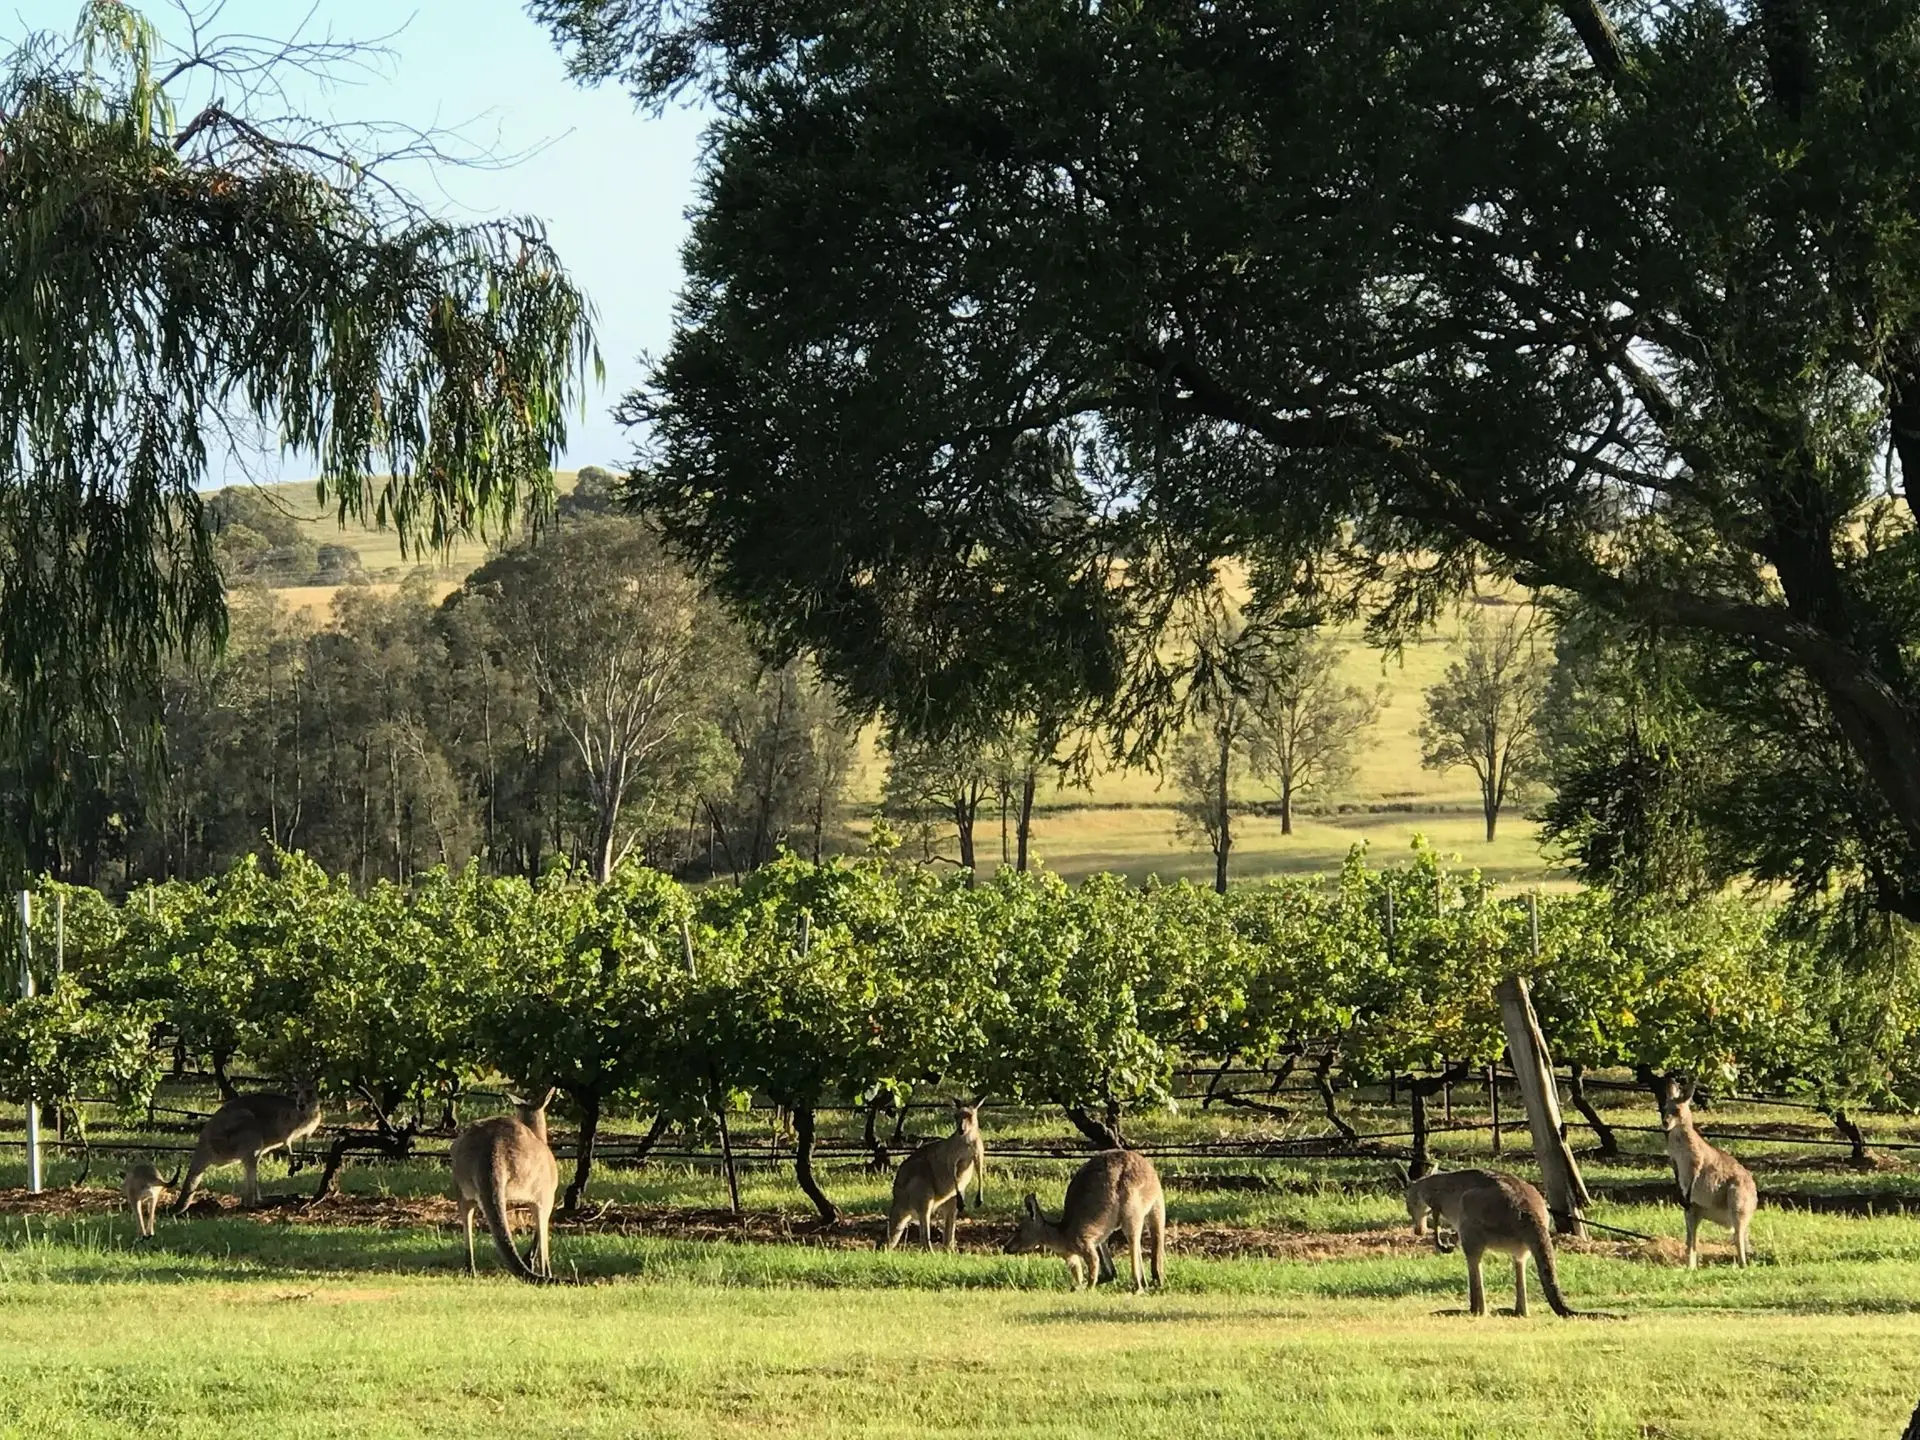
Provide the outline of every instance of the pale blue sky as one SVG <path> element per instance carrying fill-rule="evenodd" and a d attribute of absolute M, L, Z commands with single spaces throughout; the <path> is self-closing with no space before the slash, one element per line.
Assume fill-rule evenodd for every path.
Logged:
<path fill-rule="evenodd" d="M 511 155 L 551 141 L 536 157 L 509 169 L 408 174 L 407 185 L 450 219 L 530 214 L 545 220 L 558 251 L 596 305 L 607 375 L 604 389 L 588 395 L 585 416 L 573 420 L 565 467 L 622 463 L 632 448 L 608 411 L 641 376 L 640 353 L 662 351 L 668 342 L 702 119 L 675 108 L 656 120 L 640 113 L 618 87 L 583 89 L 569 81 L 545 31 L 513 0 L 228 0 L 218 29 L 284 36 L 312 12 L 310 31 L 363 40 L 405 27 L 388 42 L 395 55 L 381 74 L 301 96 L 302 109 L 346 121 L 367 119 L 452 128 L 487 149 Z M 81 8 L 78 0 L 0 0 L 0 40 L 8 50 L 31 28 L 70 33 Z M 166 35 L 179 27 L 178 14 L 166 0 L 135 1 Z M 267 477 L 304 478 L 312 468 L 297 458 L 267 464 Z"/>

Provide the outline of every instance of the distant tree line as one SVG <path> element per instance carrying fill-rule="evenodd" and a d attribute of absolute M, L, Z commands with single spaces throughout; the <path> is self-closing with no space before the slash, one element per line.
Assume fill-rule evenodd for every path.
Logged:
<path fill-rule="evenodd" d="M 613 507 L 605 474 L 592 474 L 539 535 L 504 548 L 442 599 L 432 571 L 418 569 L 396 588 L 342 587 L 325 617 L 292 607 L 264 584 L 267 556 L 298 552 L 285 527 L 302 528 L 257 491 L 224 492 L 210 503 L 232 598 L 229 638 L 221 653 L 171 660 L 156 709 L 127 704 L 110 728 L 129 742 L 73 751 L 52 731 L 30 739 L 0 761 L 0 820 L 25 837 L 32 865 L 77 882 L 116 889 L 146 880 L 218 874 L 244 854 L 295 848 L 360 886 L 478 859 L 495 873 L 533 875 L 560 859 L 603 877 L 628 857 L 680 874 L 743 873 L 763 865 L 784 845 L 813 858 L 841 846 L 857 731 L 804 662 L 772 667 L 757 660 L 740 629 L 661 548 L 650 527 Z M 78 799 L 55 822 L 36 816 L 32 798 L 53 771 Z M 142 726 L 158 732 L 157 764 L 131 738 Z"/>

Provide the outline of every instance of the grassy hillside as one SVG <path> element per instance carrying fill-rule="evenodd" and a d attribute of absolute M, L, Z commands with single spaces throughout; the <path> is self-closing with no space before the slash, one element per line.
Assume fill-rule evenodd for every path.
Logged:
<path fill-rule="evenodd" d="M 1296 834 L 1282 838 L 1277 820 L 1249 814 L 1241 826 L 1232 868 L 1236 878 L 1324 871 L 1338 865 L 1351 846 L 1364 840 L 1378 853 L 1398 856 L 1421 834 L 1447 853 L 1511 885 L 1554 885 L 1557 873 L 1539 853 L 1536 827 L 1517 809 L 1503 817 L 1498 840 L 1486 843 L 1473 777 L 1463 769 L 1439 776 L 1421 768 L 1414 732 L 1423 690 L 1438 680 L 1452 656 L 1458 624 L 1387 657 L 1349 635 L 1344 665 L 1348 682 L 1383 692 L 1385 700 L 1350 782 L 1338 792 L 1312 798 L 1296 816 Z M 1211 877 L 1211 856 L 1177 839 L 1170 795 L 1155 773 L 1098 770 L 1090 789 L 1053 788 L 1040 799 L 1034 848 L 1047 866 L 1070 876 L 1111 869 L 1134 875 Z M 433 571 L 444 594 L 485 558 L 485 546 L 469 542 L 424 562 L 403 557 L 395 534 L 352 525 L 342 534 L 329 507 L 320 506 L 309 483 L 265 487 L 282 511 L 313 527 L 316 542 L 343 541 L 358 550 L 373 590 L 389 591 L 423 562 Z M 885 770 L 870 734 L 864 737 L 852 794 L 857 809 L 870 809 L 879 796 Z M 282 600 L 317 617 L 326 615 L 338 587 L 306 585 L 279 590 Z M 982 837 L 982 856 L 991 863 L 999 853 L 996 817 Z M 1240 798 L 1253 803 L 1270 797 L 1256 787 Z M 562 471 L 559 486 L 569 489 L 574 476 Z"/>

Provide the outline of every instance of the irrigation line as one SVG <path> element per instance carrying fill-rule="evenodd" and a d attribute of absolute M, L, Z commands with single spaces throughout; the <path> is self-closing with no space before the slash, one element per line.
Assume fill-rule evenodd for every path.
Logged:
<path fill-rule="evenodd" d="M 1640 1232 L 1599 1222 L 1583 1215 L 1575 1216 L 1563 1211 L 1549 1207 L 1550 1214 L 1559 1219 L 1582 1224 L 1589 1227 L 1633 1238 L 1651 1243 L 1658 1243 L 1657 1238 Z"/>

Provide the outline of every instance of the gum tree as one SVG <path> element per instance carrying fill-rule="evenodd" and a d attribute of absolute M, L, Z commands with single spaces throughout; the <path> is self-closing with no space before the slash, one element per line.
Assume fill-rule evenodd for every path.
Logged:
<path fill-rule="evenodd" d="M 220 643 L 227 614 L 211 524 L 198 493 L 236 436 L 258 430 L 314 465 L 319 491 L 342 518 L 393 525 L 410 549 L 431 550 L 465 534 L 490 534 L 552 489 L 550 470 L 583 378 L 596 367 L 588 307 L 531 219 L 472 226 L 442 223 L 382 179 L 392 134 L 276 119 L 289 71 L 325 71 L 356 58 L 353 46 L 230 39 L 170 49 L 136 10 L 115 0 L 89 0 L 72 43 L 33 35 L 0 68 L 0 356 L 0 653 L 0 742 L 54 747 L 34 796 L 42 822 L 60 814 L 72 777 L 104 741 L 121 742 L 102 717 L 149 717 L 164 657 Z M 438 155 L 430 136 L 398 143 L 414 159 Z M 186 94 L 215 96 L 196 109 L 175 109 Z"/>
<path fill-rule="evenodd" d="M 812 648 L 853 698 L 929 727 L 1086 701 L 1121 734 L 1178 704 L 1179 674 L 1162 641 L 1173 607 L 1231 557 L 1248 564 L 1257 606 L 1318 617 L 1364 614 L 1378 638 L 1407 634 L 1485 570 L 1574 597 L 1644 631 L 1694 636 L 1743 668 L 1775 727 L 1843 762 L 1805 828 L 1816 865 L 1865 882 L 1879 907 L 1920 917 L 1920 618 L 1906 480 L 1920 460 L 1920 90 L 1920 14 L 1902 0 L 1530 0 L 1366 0 L 1359 4 L 869 0 L 855 5 L 536 0 L 578 75 L 622 83 L 648 104 L 696 91 L 716 108 L 675 343 L 625 410 L 646 437 L 636 490 L 778 653 Z"/>

